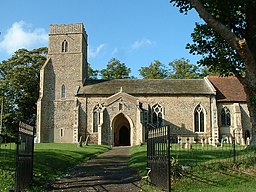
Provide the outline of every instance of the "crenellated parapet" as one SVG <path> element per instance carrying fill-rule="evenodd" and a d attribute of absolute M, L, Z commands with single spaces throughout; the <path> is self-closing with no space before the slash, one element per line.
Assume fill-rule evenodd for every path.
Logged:
<path fill-rule="evenodd" d="M 70 34 L 79 33 L 83 33 L 85 37 L 87 37 L 84 27 L 83 23 L 77 23 L 75 24 L 51 24 L 50 27 L 50 31 L 49 35 L 58 34 L 58 35 L 63 34 Z"/>

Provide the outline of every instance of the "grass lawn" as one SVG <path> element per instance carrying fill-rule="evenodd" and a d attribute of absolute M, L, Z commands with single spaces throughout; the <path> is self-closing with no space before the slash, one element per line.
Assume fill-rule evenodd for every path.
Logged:
<path fill-rule="evenodd" d="M 34 161 L 34 168 L 33 187 L 29 191 L 44 191 L 44 189 L 47 185 L 47 183 L 53 181 L 58 177 L 65 174 L 67 171 L 79 163 L 94 156 L 98 154 L 106 151 L 110 149 L 108 146 L 98 145 L 91 145 L 80 148 L 75 144 L 61 144 L 45 143 L 43 144 L 35 144 Z M 0 153 L 0 191 L 8 191 L 13 188 L 14 183 L 15 171 L 15 144 L 4 146 L 7 150 L 3 150 L 3 146 L 1 146 Z M 5 154 L 2 152 L 5 151 Z"/>
<path fill-rule="evenodd" d="M 191 159 L 196 156 L 200 160 L 192 165 L 192 169 L 185 172 L 180 172 L 184 175 L 180 178 L 175 180 L 172 184 L 172 190 L 175 192 L 214 192 L 218 191 L 225 192 L 238 192 L 242 191 L 247 192 L 256 192 L 256 176 L 255 157 L 251 157 L 252 151 L 248 150 L 238 152 L 242 155 L 238 158 L 240 165 L 236 167 L 231 166 L 232 158 L 229 160 L 230 156 L 226 156 L 228 163 L 224 163 L 223 156 L 218 156 L 218 153 L 224 153 L 223 149 L 214 148 L 209 151 L 205 150 L 200 154 L 198 150 L 195 149 L 194 152 L 186 150 L 180 151 L 176 151 L 173 149 L 172 153 L 178 157 L 179 157 L 178 163 L 183 162 L 188 162 L 187 160 Z M 146 144 L 141 146 L 137 146 L 132 148 L 131 153 L 131 157 L 129 162 L 131 167 L 137 169 L 141 176 L 146 176 Z M 151 192 L 155 192 L 162 191 L 153 188 L 149 185 L 144 184 L 142 187 L 146 191 Z M 242 156 L 247 157 L 249 153 L 249 161 L 242 160 Z M 176 155 L 179 153 L 179 156 Z"/>

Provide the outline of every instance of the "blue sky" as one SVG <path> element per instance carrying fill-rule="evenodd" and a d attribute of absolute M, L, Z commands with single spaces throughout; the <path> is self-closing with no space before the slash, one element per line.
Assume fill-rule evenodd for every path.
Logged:
<path fill-rule="evenodd" d="M 182 58 L 189 59 L 191 63 L 195 63 L 201 57 L 191 55 L 185 48 L 186 44 L 191 41 L 190 35 L 193 30 L 195 22 L 203 22 L 199 18 L 196 12 L 193 11 L 186 15 L 179 13 L 178 9 L 170 4 L 168 0 L 75 0 L 71 1 L 65 0 L 46 0 L 42 1 L 30 0 L 1 0 L 0 23 L 0 61 L 10 58 L 14 51 L 20 48 L 32 49 L 48 45 L 48 40 L 49 24 L 55 24 L 84 23 L 88 36 L 88 61 L 94 69 L 104 69 L 111 58 L 116 58 L 131 68 L 133 76 L 140 77 L 138 71 L 142 66 L 147 66 L 155 60 L 159 60 L 166 65 L 173 60 Z"/>

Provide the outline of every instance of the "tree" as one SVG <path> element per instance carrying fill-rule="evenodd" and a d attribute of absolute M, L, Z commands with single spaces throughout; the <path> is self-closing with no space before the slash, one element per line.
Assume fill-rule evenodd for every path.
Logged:
<path fill-rule="evenodd" d="M 121 79 L 130 78 L 129 74 L 131 73 L 131 69 L 127 67 L 126 66 L 124 63 L 122 63 L 118 60 L 114 58 L 113 58 L 108 62 L 107 67 L 107 68 L 100 71 L 101 75 L 103 79 Z"/>
<path fill-rule="evenodd" d="M 91 66 L 92 65 L 88 64 L 88 73 L 89 79 L 97 79 L 99 71 L 98 70 L 94 70 Z"/>
<path fill-rule="evenodd" d="M 165 65 L 160 62 L 159 60 L 156 60 L 147 67 L 141 67 L 141 69 L 139 69 L 139 72 L 141 76 L 145 79 L 163 79 L 168 77 L 168 71 Z"/>
<path fill-rule="evenodd" d="M 194 79 L 201 78 L 207 75 L 205 68 L 199 68 L 198 65 L 190 64 L 188 59 L 180 58 L 182 59 L 177 59 L 169 63 L 170 68 L 171 67 L 170 71 L 169 78 L 176 79 Z"/>
<path fill-rule="evenodd" d="M 23 121 L 31 124 L 35 124 L 36 116 L 36 104 L 38 97 L 39 93 L 40 69 L 46 60 L 47 48 L 39 48 L 31 51 L 25 49 L 21 49 L 15 52 L 13 56 L 9 59 L 0 63 L 0 96 L 4 97 L 4 126 L 11 132 L 15 130 L 19 121 Z"/>
<path fill-rule="evenodd" d="M 235 75 L 243 85 L 247 96 L 247 100 L 252 126 L 252 146 L 256 147 L 256 37 L 256 0 L 237 0 L 229 1 L 207 0 L 170 0 L 171 3 L 180 8 L 180 12 L 186 13 L 193 8 L 197 11 L 200 16 L 207 24 L 196 24 L 196 26 L 192 37 L 194 44 L 188 46 L 192 54 L 199 54 L 203 55 L 203 59 L 200 62 L 200 64 L 207 66 L 211 69 L 219 71 L 223 75 Z"/>

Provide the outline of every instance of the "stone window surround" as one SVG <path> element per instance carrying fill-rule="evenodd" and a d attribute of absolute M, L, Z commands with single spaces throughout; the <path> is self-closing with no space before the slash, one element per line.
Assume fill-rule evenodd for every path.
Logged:
<path fill-rule="evenodd" d="M 230 109 L 226 106 L 223 106 L 222 110 L 221 108 L 221 126 L 224 127 L 230 127 L 232 123 L 231 120 L 231 113 Z"/>
<path fill-rule="evenodd" d="M 64 40 L 61 45 L 61 52 L 68 52 L 68 44 L 67 40 Z"/>
<path fill-rule="evenodd" d="M 154 115 L 155 113 L 157 118 L 156 120 L 158 125 L 155 126 L 159 127 L 157 126 L 163 126 L 164 124 L 164 110 L 163 106 L 158 103 L 157 103 L 153 105 L 152 105 L 151 109 L 151 113 L 150 116 L 152 124 L 155 125 L 154 123 Z M 158 121 L 161 120 L 160 122 Z"/>
<path fill-rule="evenodd" d="M 102 112 L 103 106 L 101 104 L 97 104 L 93 109 L 92 116 L 92 133 L 96 133 L 98 132 L 98 128 L 102 123 L 103 121 L 102 116 Z M 96 121 L 98 122 L 95 122 L 95 117 L 97 117 Z"/>
<path fill-rule="evenodd" d="M 61 89 L 61 96 L 62 100 L 64 98 L 66 98 L 66 88 L 65 84 L 62 84 Z"/>
<path fill-rule="evenodd" d="M 61 138 L 62 137 L 64 136 L 64 130 L 65 129 L 61 128 L 59 133 Z"/>
<path fill-rule="evenodd" d="M 194 129 L 193 129 L 195 133 L 205 133 L 206 131 L 206 112 L 204 107 L 199 103 L 200 104 L 197 104 L 193 111 L 193 125 Z M 200 115 L 198 116 L 199 120 L 198 118 L 198 122 L 199 128 L 198 126 L 198 131 L 196 131 L 197 128 L 195 126 L 195 119 L 196 121 L 195 117 L 196 119 L 195 114 L 197 110 L 197 114 Z M 200 123 L 201 119 L 200 117 L 202 111 L 203 115 L 203 131 L 199 130 L 201 129 L 200 127 L 201 121 Z M 199 108 L 201 109 L 198 109 Z"/>

